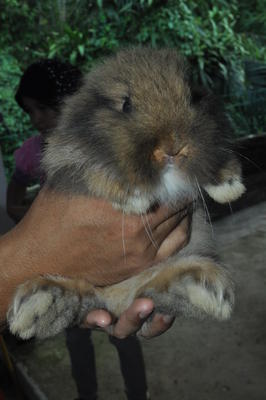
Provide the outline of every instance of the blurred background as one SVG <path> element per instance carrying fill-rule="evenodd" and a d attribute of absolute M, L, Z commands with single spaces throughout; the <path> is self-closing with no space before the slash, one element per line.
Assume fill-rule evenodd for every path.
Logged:
<path fill-rule="evenodd" d="M 195 81 L 220 95 L 224 100 L 236 137 L 248 135 L 259 135 L 266 130 L 266 115 L 265 111 L 266 91 L 266 0 L 178 0 L 168 1 L 146 0 L 135 1 L 123 0 L 107 1 L 67 0 L 0 0 L 0 110 L 2 117 L 0 124 L 0 140 L 7 177 L 11 176 L 13 168 L 13 151 L 34 133 L 28 117 L 18 106 L 14 100 L 14 94 L 23 71 L 30 64 L 40 58 L 55 57 L 69 61 L 85 72 L 100 58 L 114 52 L 121 47 L 133 45 L 146 45 L 154 47 L 167 46 L 174 47 L 187 57 L 191 64 Z"/>

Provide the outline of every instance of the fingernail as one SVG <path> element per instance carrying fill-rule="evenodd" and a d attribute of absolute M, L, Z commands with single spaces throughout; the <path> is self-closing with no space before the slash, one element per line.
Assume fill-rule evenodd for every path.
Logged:
<path fill-rule="evenodd" d="M 95 319 L 93 320 L 89 318 L 87 319 L 87 323 L 89 326 L 93 326 L 101 328 L 106 328 L 109 324 L 109 322 L 104 319 Z"/>
<path fill-rule="evenodd" d="M 173 319 L 173 317 L 169 315 L 163 315 L 163 321 L 167 324 L 171 323 Z"/>
<path fill-rule="evenodd" d="M 97 323 L 96 323 L 98 327 L 103 328 L 105 328 L 109 325 L 107 321 L 103 320 L 99 320 L 101 321 L 97 321 Z"/>

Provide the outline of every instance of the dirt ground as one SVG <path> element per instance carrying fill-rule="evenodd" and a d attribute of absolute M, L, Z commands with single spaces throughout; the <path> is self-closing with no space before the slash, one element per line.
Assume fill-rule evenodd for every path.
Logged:
<path fill-rule="evenodd" d="M 153 400 L 266 400 L 266 264 L 266 203 L 262 203 L 217 222 L 213 228 L 223 258 L 231 267 L 236 284 L 236 307 L 232 318 L 228 322 L 176 320 L 175 324 L 168 332 L 161 336 L 148 341 L 142 341 L 150 393 Z M 28 386 L 29 397 L 33 399 L 71 400 L 76 397 L 75 386 L 70 373 L 70 365 L 63 334 L 40 343 L 36 342 L 15 346 L 12 351 L 19 370 Z M 93 334 L 95 344 L 99 389 L 99 400 L 124 400 L 123 385 L 116 351 L 103 333 L 97 332 Z"/>

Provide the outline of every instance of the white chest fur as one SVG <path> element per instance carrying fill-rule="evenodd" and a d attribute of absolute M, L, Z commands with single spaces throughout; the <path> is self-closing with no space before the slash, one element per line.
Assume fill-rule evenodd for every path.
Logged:
<path fill-rule="evenodd" d="M 144 213 L 155 203 L 174 205 L 178 203 L 184 203 L 190 201 L 196 197 L 196 190 L 194 185 L 175 167 L 170 165 L 163 170 L 160 181 L 153 190 L 141 191 L 139 189 L 135 189 L 133 196 L 130 196 L 123 210 L 128 213 L 135 213 L 139 214 Z"/>

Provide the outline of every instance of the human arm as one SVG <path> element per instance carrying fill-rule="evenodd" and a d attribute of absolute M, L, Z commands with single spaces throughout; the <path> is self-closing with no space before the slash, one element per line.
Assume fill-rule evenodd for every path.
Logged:
<path fill-rule="evenodd" d="M 31 208 L 21 222 L 11 231 L 0 239 L 0 320 L 3 321 L 15 288 L 26 280 L 42 274 L 56 274 L 85 277 L 92 283 L 99 286 L 103 286 L 121 281 L 137 273 L 168 256 L 178 249 L 184 246 L 188 239 L 187 228 L 184 217 L 185 212 L 177 213 L 163 207 L 147 215 L 147 220 L 158 247 L 153 246 L 144 228 L 142 219 L 137 216 L 125 216 L 123 224 L 123 241 L 122 237 L 122 213 L 113 209 L 111 205 L 99 199 L 89 199 L 82 196 L 70 197 L 60 194 L 56 194 L 45 189 L 41 191 Z M 175 229 L 182 218 L 181 226 Z M 134 306 L 131 314 L 135 314 Z"/>

